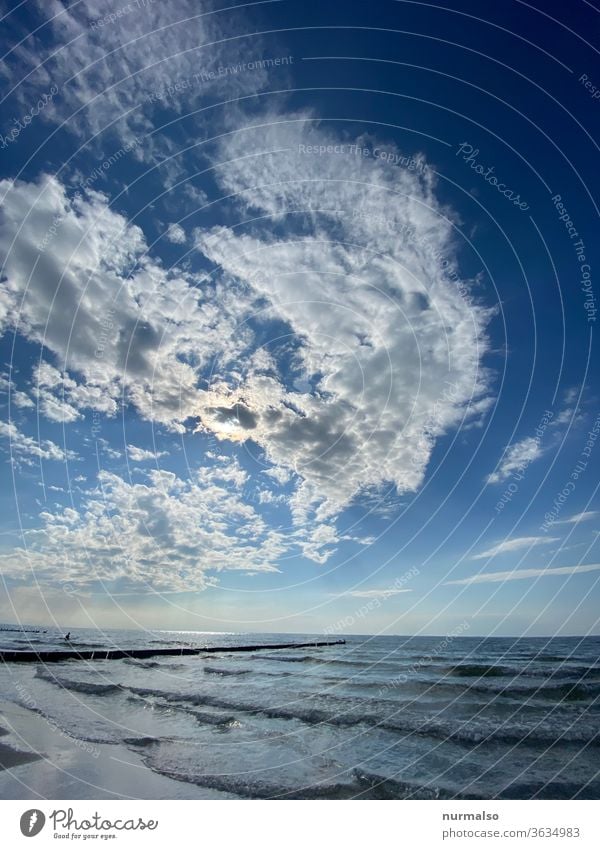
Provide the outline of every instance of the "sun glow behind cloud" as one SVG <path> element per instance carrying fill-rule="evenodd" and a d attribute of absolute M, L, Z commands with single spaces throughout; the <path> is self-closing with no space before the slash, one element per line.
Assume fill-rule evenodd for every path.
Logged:
<path fill-rule="evenodd" d="M 323 564 L 339 541 L 335 520 L 363 491 L 393 484 L 399 493 L 416 491 L 421 486 L 436 438 L 485 408 L 486 374 L 480 361 L 486 350 L 484 329 L 488 314 L 470 297 L 468 283 L 453 281 L 453 222 L 436 201 L 432 177 L 410 172 L 391 172 L 388 165 L 354 156 L 310 158 L 300 152 L 304 144 L 330 144 L 333 140 L 306 115 L 293 116 L 283 125 L 273 119 L 267 132 L 245 129 L 214 149 L 217 177 L 245 225 L 194 229 L 195 251 L 212 266 L 204 273 L 175 265 L 168 269 L 152 253 L 142 230 L 112 209 L 98 190 L 75 195 L 55 178 L 1 185 L 5 197 L 0 246 L 7 257 L 2 295 L 4 323 L 44 349 L 35 388 L 44 413 L 53 421 L 75 421 L 88 411 L 114 417 L 121 397 L 145 420 L 182 435 L 194 427 L 224 443 L 254 444 L 266 468 L 290 480 L 285 497 L 263 486 L 258 505 L 285 501 L 294 527 L 286 542 L 273 530 L 268 552 L 257 539 L 240 544 L 229 531 L 207 557 L 190 543 L 194 566 L 160 551 L 173 537 L 172 494 L 164 524 L 144 518 L 129 524 L 126 514 L 139 512 L 139 499 L 165 504 L 164 476 L 133 487 L 115 475 L 100 481 L 109 515 L 104 521 L 86 519 L 100 508 L 91 493 L 78 514 L 69 516 L 69 540 L 99 558 L 108 545 L 113 569 L 97 567 L 96 578 L 124 578 L 163 586 L 203 585 L 205 573 L 230 568 L 273 568 L 278 555 L 292 547 Z M 56 527 L 64 528 L 64 516 L 47 514 L 47 527 L 30 541 L 36 559 L 45 545 L 46 574 L 58 555 Z M 195 497 L 199 518 L 211 493 L 200 481 L 176 484 L 177 502 Z M 158 460 L 164 455 L 129 445 L 132 461 Z M 36 249 L 57 216 L 62 221 L 57 233 L 41 253 Z M 127 526 L 128 557 L 117 556 L 124 522 Z M 249 161 L 240 156 L 249 144 L 262 150 Z M 157 557 L 147 557 L 147 538 L 157 539 Z M 212 505 L 225 519 L 232 501 Z M 69 580 L 85 580 L 84 571 L 76 570 Z M 388 231 L 380 225 L 384 216 L 393 226 Z"/>

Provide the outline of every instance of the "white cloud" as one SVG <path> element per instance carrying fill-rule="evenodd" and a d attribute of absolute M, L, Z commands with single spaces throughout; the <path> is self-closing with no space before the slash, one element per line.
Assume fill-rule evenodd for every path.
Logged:
<path fill-rule="evenodd" d="M 118 393 L 117 381 L 106 380 L 97 384 L 77 382 L 65 372 L 61 372 L 43 359 L 34 370 L 33 390 L 38 402 L 38 409 L 48 419 L 62 423 L 70 423 L 83 417 L 82 410 L 91 409 L 111 417 L 117 413 L 118 405 L 115 397 Z"/>
<path fill-rule="evenodd" d="M 35 407 L 35 405 L 31 398 L 23 391 L 17 389 L 13 381 L 10 380 L 7 375 L 0 375 L 0 392 L 4 393 L 10 396 L 10 403 L 20 409 L 30 409 Z"/>
<path fill-rule="evenodd" d="M 492 557 L 497 555 L 515 551 L 524 548 L 529 548 L 547 543 L 559 541 L 560 538 L 543 536 L 544 537 L 535 536 L 531 537 L 525 537 L 508 539 L 501 542 L 489 549 L 476 555 L 471 559 L 482 559 Z"/>
<path fill-rule="evenodd" d="M 281 487 L 289 482 L 291 478 L 291 474 L 289 470 L 283 467 L 279 466 L 274 467 L 269 469 L 263 470 L 263 474 L 267 475 L 277 482 Z"/>
<path fill-rule="evenodd" d="M 543 452 L 540 444 L 540 440 L 534 437 L 527 437 L 520 441 L 515 443 L 507 448 L 503 457 L 499 465 L 494 472 L 487 477 L 487 482 L 491 484 L 499 483 L 507 479 L 515 472 L 521 472 L 532 462 L 536 460 L 541 456 Z"/>
<path fill-rule="evenodd" d="M 557 523 L 563 523 L 576 524 L 580 522 L 589 520 L 599 515 L 599 511 L 585 511 L 576 514 Z"/>
<path fill-rule="evenodd" d="M 464 579 L 448 581 L 445 585 L 466 585 L 480 583 L 502 583 L 507 581 L 528 579 L 532 578 L 570 575 L 595 571 L 600 571 L 600 564 L 586 564 L 588 565 L 569 566 L 545 569 L 541 568 L 525 569 L 491 573 L 483 573 Z"/>
<path fill-rule="evenodd" d="M 392 588 L 388 589 L 378 589 L 362 590 L 350 591 L 343 594 L 346 595 L 358 598 L 388 598 L 403 593 L 411 592 L 411 589 L 397 589 Z"/>
<path fill-rule="evenodd" d="M 44 119 L 64 122 L 67 129 L 89 138 L 111 126 L 124 138 L 131 139 L 135 133 L 149 133 L 153 112 L 159 108 L 180 112 L 210 94 L 214 96 L 254 91 L 266 82 L 267 74 L 262 71 L 232 77 L 215 74 L 214 79 L 193 77 L 200 70 L 217 72 L 219 64 L 228 64 L 239 51 L 237 43 L 229 44 L 225 38 L 231 26 L 244 25 L 243 12 L 229 11 L 227 16 L 211 14 L 210 8 L 201 7 L 193 0 L 173 0 L 169 4 L 150 2 L 140 7 L 117 0 L 107 0 L 100 5 L 94 0 L 84 0 L 70 5 L 59 0 L 38 0 L 39 11 L 47 20 L 43 39 L 25 40 L 13 55 L 13 74 L 22 103 L 34 102 L 34 96 L 56 85 L 60 93 L 46 109 Z M 164 147 L 167 140 L 164 136 L 150 137 L 144 146 L 146 154 Z M 261 37 L 254 37 L 252 49 L 261 52 Z"/>
<path fill-rule="evenodd" d="M 99 486 L 87 492 L 80 509 L 66 508 L 54 513 L 42 512 L 43 529 L 26 533 L 28 547 L 0 558 L 5 575 L 23 578 L 24 571 L 33 566 L 39 579 L 64 581 L 79 585 L 103 581 L 113 586 L 116 581 L 157 590 L 199 591 L 214 582 L 219 572 L 227 570 L 262 572 L 276 572 L 278 558 L 298 543 L 285 534 L 270 528 L 255 507 L 245 502 L 239 488 L 246 475 L 235 461 L 225 466 L 201 468 L 186 481 L 169 472 L 155 470 L 148 473 L 145 483 L 128 483 L 116 474 L 103 471 L 98 475 Z"/>
<path fill-rule="evenodd" d="M 225 141 L 217 154 L 228 166 L 216 172 L 224 193 L 236 193 L 246 212 L 271 216 L 274 225 L 249 227 L 242 233 L 223 227 L 195 233 L 196 246 L 218 267 L 217 279 L 235 279 L 262 296 L 264 306 L 257 319 L 277 319 L 288 329 L 281 344 L 285 365 L 279 370 L 277 345 L 268 348 L 272 361 L 267 368 L 248 362 L 231 377 L 225 375 L 199 396 L 198 412 L 202 429 L 224 440 L 258 442 L 272 463 L 296 473 L 302 481 L 291 502 L 297 522 L 302 522 L 316 506 L 319 520 L 335 515 L 363 490 L 393 482 L 400 493 L 419 489 L 437 437 L 461 423 L 469 405 L 486 391 L 486 376 L 480 361 L 487 348 L 482 329 L 488 316 L 449 275 L 453 270 L 453 225 L 435 199 L 431 180 L 375 160 L 350 154 L 316 156 L 303 154 L 299 145 L 325 145 L 340 141 L 313 127 L 307 116 L 294 116 L 296 121 L 238 133 Z M 275 235 L 284 223 L 287 236 Z M 262 156 L 261 150 L 283 151 Z"/>
<path fill-rule="evenodd" d="M 557 427 L 567 424 L 573 425 L 581 423 L 585 417 L 581 409 L 581 396 L 582 392 L 581 387 L 574 386 L 565 391 L 563 398 L 563 408 L 557 415 L 550 425 Z"/>
<path fill-rule="evenodd" d="M 59 446 L 50 440 L 46 439 L 37 440 L 22 433 L 14 423 L 0 421 L 0 436 L 8 440 L 11 459 L 29 465 L 34 465 L 35 460 L 44 460 L 65 462 L 78 459 L 78 453 Z"/>
<path fill-rule="evenodd" d="M 127 448 L 128 454 L 132 461 L 137 462 L 144 462 L 150 460 L 154 461 L 164 456 L 167 456 L 168 452 L 164 451 L 156 451 L 144 449 L 128 443 Z"/>
<path fill-rule="evenodd" d="M 56 421 L 73 422 L 89 409 L 114 417 L 121 403 L 129 404 L 143 418 L 182 433 L 191 419 L 199 421 L 199 429 L 225 442 L 254 442 L 270 465 L 265 474 L 294 488 L 288 502 L 296 526 L 291 538 L 308 558 L 324 563 L 340 539 L 331 521 L 357 497 L 393 485 L 399 494 L 420 488 L 438 437 L 484 414 L 488 404 L 488 375 L 481 362 L 487 348 L 484 330 L 489 314 L 472 299 L 470 282 L 459 280 L 455 259 L 455 228 L 447 209 L 436 200 L 433 178 L 353 154 L 316 157 L 300 153 L 298 145 L 339 142 L 304 116 L 293 116 L 293 121 L 230 136 L 214 154 L 230 164 L 216 173 L 221 190 L 236 197 L 241 216 L 258 211 L 264 219 L 239 231 L 222 226 L 194 233 L 195 244 L 216 267 L 214 274 L 203 276 L 177 266 L 169 270 L 150 256 L 143 232 L 111 208 L 99 191 L 74 199 L 53 176 L 31 183 L 5 181 L 0 251 L 5 258 L 5 278 L 0 286 L 5 323 L 45 349 L 45 357 L 35 377 L 41 413 Z M 62 223 L 42 252 L 36 249 L 58 215 Z M 264 341 L 276 325 L 275 341 Z"/>
<path fill-rule="evenodd" d="M 101 451 L 107 456 L 112 459 L 119 459 L 123 456 L 121 452 L 112 446 L 106 439 L 100 437 L 97 439 L 97 443 L 99 446 Z"/>
<path fill-rule="evenodd" d="M 175 244 L 185 244 L 186 240 L 185 230 L 178 224 L 172 223 L 168 228 L 165 235 L 167 239 L 171 242 Z"/>
<path fill-rule="evenodd" d="M 92 409 L 113 417 L 123 396 L 145 418 L 162 423 L 173 430 L 183 431 L 182 422 L 196 410 L 198 373 L 227 339 L 229 356 L 242 349 L 250 336 L 242 331 L 234 335 L 238 313 L 246 308 L 246 300 L 211 285 L 199 292 L 189 275 L 176 269 L 169 272 L 146 256 L 147 247 L 141 230 L 110 209 L 104 196 L 92 191 L 87 198 L 71 199 L 56 178 L 46 177 L 35 183 L 0 181 L 0 191 L 5 192 L 0 229 L 0 253 L 4 259 L 4 280 L 0 285 L 0 314 L 4 315 L 3 327 L 16 326 L 22 335 L 54 354 L 63 366 L 62 372 L 44 360 L 33 377 L 41 412 L 53 421 L 70 422 L 78 419 L 83 409 Z M 62 225 L 42 254 L 35 248 L 58 214 Z"/>

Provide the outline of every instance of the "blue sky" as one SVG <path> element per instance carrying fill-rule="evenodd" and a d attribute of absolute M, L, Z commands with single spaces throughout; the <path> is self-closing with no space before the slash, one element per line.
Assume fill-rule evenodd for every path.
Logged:
<path fill-rule="evenodd" d="M 599 514 L 597 487 L 599 420 L 596 347 L 599 81 L 596 14 L 588 3 L 530 5 L 512 0 L 481 10 L 480 4 L 270 2 L 229 8 L 190 2 L 59 2 L 5 6 L 1 139 L 0 304 L 2 379 L 1 611 L 3 620 L 82 625 L 343 633 L 598 634 Z"/>

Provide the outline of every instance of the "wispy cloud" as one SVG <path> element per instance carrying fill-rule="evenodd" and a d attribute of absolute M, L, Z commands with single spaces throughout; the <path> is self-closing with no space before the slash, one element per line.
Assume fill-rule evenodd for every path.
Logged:
<path fill-rule="evenodd" d="M 268 79 L 268 71 L 257 69 L 251 73 L 217 74 L 219 67 L 239 64 L 239 48 L 236 42 L 230 43 L 227 37 L 248 25 L 243 10 L 230 9 L 226 17 L 194 0 L 173 0 L 169 4 L 111 2 L 99 5 L 95 0 L 83 0 L 74 4 L 58 0 L 51 4 L 37 4 L 39 13 L 45 11 L 47 19 L 43 28 L 44 38 L 36 41 L 35 49 L 13 50 L 14 80 L 18 85 L 17 96 L 24 103 L 34 102 L 33 97 L 51 79 L 61 92 L 46 110 L 46 119 L 65 124 L 66 129 L 94 141 L 94 135 L 109 127 L 127 140 L 141 130 L 147 134 L 156 110 L 166 107 L 176 112 L 211 97 L 226 99 L 232 92 L 251 93 L 263 87 Z M 153 155 L 161 145 L 169 146 L 163 137 L 146 141 L 139 154 Z M 258 35 L 253 41 L 253 49 L 258 53 L 264 48 Z M 199 75 L 199 61 L 208 73 Z"/>
<path fill-rule="evenodd" d="M 185 230 L 177 223 L 172 223 L 167 230 L 165 235 L 168 240 L 174 244 L 185 244 L 186 240 Z"/>
<path fill-rule="evenodd" d="M 135 462 L 144 462 L 150 460 L 156 460 L 168 454 L 166 451 L 156 451 L 144 449 L 128 443 L 127 450 L 130 458 Z"/>
<path fill-rule="evenodd" d="M 357 598 L 386 598 L 403 593 L 411 592 L 413 590 L 407 589 L 381 588 L 383 589 L 374 589 L 349 591 L 343 594 L 349 596 Z"/>
<path fill-rule="evenodd" d="M 445 585 L 467 585 L 479 583 L 502 583 L 506 581 L 521 580 L 532 578 L 557 576 L 591 572 L 600 570 L 600 564 L 588 564 L 584 565 L 570 566 L 547 569 L 541 568 L 537 568 L 478 574 L 464 579 L 454 580 L 445 582 Z"/>
<path fill-rule="evenodd" d="M 491 548 L 472 557 L 472 559 L 482 559 L 517 550 L 524 548 L 528 548 L 547 543 L 558 541 L 561 538 L 551 537 L 531 536 L 533 537 L 523 537 L 504 540 Z"/>
<path fill-rule="evenodd" d="M 494 472 L 487 477 L 487 482 L 491 484 L 499 483 L 507 479 L 514 473 L 522 470 L 542 455 L 542 450 L 539 439 L 535 437 L 528 437 L 515 443 L 507 448 L 501 462 Z"/>
<path fill-rule="evenodd" d="M 558 522 L 560 524 L 565 523 L 572 524 L 576 524 L 583 521 L 586 521 L 595 517 L 598 516 L 600 511 L 585 511 L 573 515 L 569 517 Z"/>
<path fill-rule="evenodd" d="M 37 440 L 22 433 L 14 423 L 0 422 L 0 436 L 9 440 L 9 447 L 12 461 L 21 461 L 26 465 L 33 465 L 34 459 L 41 460 L 62 461 L 78 459 L 78 454 L 71 450 L 63 448 L 50 440 L 46 439 Z"/>

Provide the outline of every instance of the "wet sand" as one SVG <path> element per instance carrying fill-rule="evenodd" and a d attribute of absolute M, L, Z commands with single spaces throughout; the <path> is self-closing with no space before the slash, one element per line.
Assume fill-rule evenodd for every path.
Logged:
<path fill-rule="evenodd" d="M 22 751 L 4 742 L 0 742 L 0 771 L 14 768 L 24 764 L 32 762 L 40 759 L 40 755 L 34 752 L 26 751 Z M 8 729 L 0 725 L 0 737 L 11 736 Z M 0 720 L 2 715 L 0 714 Z"/>
<path fill-rule="evenodd" d="M 151 771 L 143 762 L 139 755 L 124 745 L 98 744 L 75 740 L 59 733 L 38 714 L 9 702 L 0 701 L 0 799 L 186 799 L 223 799 L 232 798 L 230 794 L 210 791 L 174 780 Z"/>

